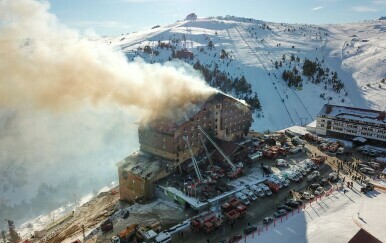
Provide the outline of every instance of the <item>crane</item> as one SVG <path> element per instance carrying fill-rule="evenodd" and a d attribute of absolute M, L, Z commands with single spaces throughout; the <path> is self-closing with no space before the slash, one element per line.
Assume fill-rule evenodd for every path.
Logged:
<path fill-rule="evenodd" d="M 215 147 L 221 154 L 225 159 L 232 169 L 233 172 L 237 171 L 237 167 L 233 164 L 229 158 L 224 152 L 215 142 L 206 132 L 201 126 L 198 126 L 198 128 L 208 139 Z"/>
<path fill-rule="evenodd" d="M 188 146 L 191 156 L 193 166 L 195 170 L 197 177 L 200 183 L 201 182 L 203 181 L 203 179 L 199 169 L 197 162 L 195 158 L 189 142 L 188 136 L 184 136 L 183 138 Z"/>

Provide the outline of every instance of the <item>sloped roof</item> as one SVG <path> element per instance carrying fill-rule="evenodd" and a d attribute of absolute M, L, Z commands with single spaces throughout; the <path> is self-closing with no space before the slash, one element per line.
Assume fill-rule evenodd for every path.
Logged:
<path fill-rule="evenodd" d="M 369 233 L 363 229 L 361 228 L 353 237 L 348 243 L 381 243 L 383 242 L 379 240 Z"/>
<path fill-rule="evenodd" d="M 167 166 L 170 161 L 162 159 L 162 158 L 142 152 L 143 151 L 136 151 L 134 153 L 117 163 L 117 166 L 124 168 L 121 170 L 131 172 L 132 174 L 140 176 L 142 178 L 148 179 L 156 175 L 161 170 Z"/>
<path fill-rule="evenodd" d="M 318 116 L 322 116 L 322 115 L 330 117 L 350 119 L 359 121 L 364 122 L 368 122 L 381 125 L 386 125 L 386 116 L 385 111 L 382 111 L 366 109 L 353 107 L 339 106 L 337 105 L 325 104 L 321 110 L 318 114 Z"/>

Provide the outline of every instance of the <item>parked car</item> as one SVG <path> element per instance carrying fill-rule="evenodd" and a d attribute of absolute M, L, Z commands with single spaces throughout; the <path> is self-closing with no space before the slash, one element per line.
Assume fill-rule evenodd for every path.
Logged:
<path fill-rule="evenodd" d="M 329 177 L 329 181 L 334 182 L 338 181 L 339 179 L 339 177 L 337 173 L 336 172 L 332 172 L 331 174 L 330 172 L 328 179 Z"/>
<path fill-rule="evenodd" d="M 366 167 L 358 169 L 363 173 L 373 175 L 371 174 L 375 174 L 375 170 L 369 167 Z"/>
<path fill-rule="evenodd" d="M 256 193 L 254 194 L 260 197 L 264 197 L 265 195 L 262 189 L 259 187 L 255 185 L 251 185 L 249 189 L 253 192 Z"/>
<path fill-rule="evenodd" d="M 281 205 L 277 208 L 280 210 L 282 209 L 288 212 L 291 212 L 292 210 L 292 208 L 286 205 Z"/>
<path fill-rule="evenodd" d="M 292 208 L 298 208 L 299 207 L 299 203 L 293 200 L 289 200 L 287 201 L 286 201 L 285 205 L 286 205 Z"/>
<path fill-rule="evenodd" d="M 300 180 L 298 176 L 293 172 L 288 172 L 284 174 L 284 177 L 292 181 L 298 182 Z"/>
<path fill-rule="evenodd" d="M 247 196 L 240 192 L 237 192 L 235 195 L 236 198 L 240 200 L 243 204 L 248 205 L 250 204 L 250 202 L 247 197 Z"/>
<path fill-rule="evenodd" d="M 277 218 L 278 218 L 287 214 L 287 211 L 283 209 L 279 210 L 278 211 L 274 213 L 274 217 Z"/>
<path fill-rule="evenodd" d="M 278 176 L 278 179 L 280 182 L 284 187 L 288 187 L 290 183 L 290 181 L 286 179 L 282 176 Z"/>
<path fill-rule="evenodd" d="M 299 179 L 303 178 L 303 173 L 299 170 L 297 169 L 293 169 L 293 171 Z"/>
<path fill-rule="evenodd" d="M 289 162 L 283 159 L 276 159 L 276 165 L 279 166 L 283 166 L 287 167 L 289 164 L 287 163 Z"/>
<path fill-rule="evenodd" d="M 248 197 L 248 199 L 252 201 L 256 201 L 257 199 L 256 195 L 250 190 L 246 189 L 243 189 L 241 192 Z"/>
<path fill-rule="evenodd" d="M 315 162 L 310 159 L 305 159 L 307 160 L 303 160 L 303 162 L 311 167 L 311 169 L 315 170 L 319 167 L 314 163 Z"/>
<path fill-rule="evenodd" d="M 273 177 L 271 177 L 266 180 L 275 184 L 280 188 L 284 187 L 283 186 L 279 180 Z"/>
<path fill-rule="evenodd" d="M 264 184 L 260 183 L 259 186 L 263 191 L 265 195 L 269 196 L 272 195 L 272 192 L 269 187 Z"/>
<path fill-rule="evenodd" d="M 320 173 L 319 171 L 313 171 L 307 178 L 308 181 L 313 181 L 317 179 L 318 177 L 319 179 Z"/>
<path fill-rule="evenodd" d="M 245 235 L 248 235 L 256 231 L 257 231 L 257 226 L 253 225 L 251 225 L 249 226 L 243 230 L 243 231 Z"/>
<path fill-rule="evenodd" d="M 228 243 L 235 243 L 240 242 L 240 240 L 244 237 L 240 234 L 235 234 L 237 235 L 234 235 L 230 238 L 228 239 Z"/>
<path fill-rule="evenodd" d="M 314 192 L 315 195 L 320 195 L 324 193 L 325 192 L 323 187 L 318 187 Z"/>
<path fill-rule="evenodd" d="M 273 172 L 270 166 L 266 165 L 265 164 L 262 168 L 265 174 L 273 174 Z"/>
<path fill-rule="evenodd" d="M 296 136 L 291 139 L 291 140 L 294 145 L 302 145 L 305 143 L 297 136 Z"/>
<path fill-rule="evenodd" d="M 305 191 L 307 192 L 303 192 L 301 197 L 307 200 L 312 199 L 316 198 L 315 197 L 312 193 Z"/>
<path fill-rule="evenodd" d="M 263 224 L 266 225 L 271 223 L 271 221 L 272 223 L 274 219 L 272 218 L 274 217 L 265 217 L 263 220 Z"/>
<path fill-rule="evenodd" d="M 290 153 L 293 154 L 303 151 L 303 147 L 301 146 L 297 146 L 292 148 L 289 150 Z"/>
<path fill-rule="evenodd" d="M 371 183 L 367 183 L 369 184 L 365 184 L 367 185 L 361 188 L 361 192 L 365 193 L 365 194 L 370 191 L 373 191 L 374 189 L 374 185 Z"/>
<path fill-rule="evenodd" d="M 328 182 L 326 179 L 322 178 L 321 179 L 319 182 L 319 183 L 321 186 L 325 186 L 329 183 Z"/>
<path fill-rule="evenodd" d="M 319 187 L 321 187 L 321 185 L 317 183 L 312 183 L 314 184 L 310 184 L 308 188 L 313 191 L 317 189 Z"/>
<path fill-rule="evenodd" d="M 303 201 L 301 200 L 295 200 L 297 199 L 293 200 L 295 202 L 299 204 L 299 206 L 303 205 Z"/>

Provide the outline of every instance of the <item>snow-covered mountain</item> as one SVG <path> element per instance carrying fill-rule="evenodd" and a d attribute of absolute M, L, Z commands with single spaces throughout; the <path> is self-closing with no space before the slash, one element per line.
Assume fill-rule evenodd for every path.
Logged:
<path fill-rule="evenodd" d="M 167 26 L 156 26 L 150 30 L 113 37 L 105 37 L 99 40 L 122 50 L 130 60 L 139 57 L 150 63 L 159 62 L 163 63 L 178 58 L 202 71 L 206 80 L 212 85 L 241 98 L 253 97 L 256 92 L 262 108 L 255 113 L 253 129 L 259 131 L 280 129 L 293 125 L 303 125 L 312 121 L 323 105 L 328 102 L 337 104 L 352 105 L 366 108 L 385 109 L 386 85 L 386 49 L 386 21 L 379 20 L 339 25 L 315 25 L 274 23 L 251 19 L 226 16 L 228 17 L 200 18 L 194 21 L 180 21 Z M 290 87 L 282 77 L 283 71 L 295 71 L 300 82 Z M 305 58 L 317 65 L 317 71 L 312 75 L 305 75 L 303 68 Z M 251 86 L 240 84 L 239 90 L 234 87 L 244 77 Z M 342 84 L 343 88 L 337 91 L 336 87 Z M 225 74 L 228 79 L 220 75 Z"/>

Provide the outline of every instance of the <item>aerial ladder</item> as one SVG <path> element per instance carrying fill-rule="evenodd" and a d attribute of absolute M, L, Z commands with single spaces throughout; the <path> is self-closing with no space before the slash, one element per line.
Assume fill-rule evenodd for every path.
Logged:
<path fill-rule="evenodd" d="M 228 172 L 228 176 L 232 178 L 236 178 L 242 171 L 241 166 L 242 168 L 242 164 L 240 162 L 240 166 L 236 167 L 229 158 L 224 152 L 215 142 L 206 132 L 201 126 L 198 126 L 198 128 L 206 137 L 215 147 L 225 159 L 226 161 L 230 166 L 232 170 L 229 174 Z"/>
<path fill-rule="evenodd" d="M 187 136 L 184 136 L 183 138 L 187 144 L 189 149 L 190 154 L 191 154 L 192 163 L 196 173 L 197 177 L 197 178 L 199 181 L 200 182 L 204 181 L 203 180 L 202 176 L 199 169 L 197 162 L 195 158 L 189 142 L 189 140 Z"/>
<path fill-rule="evenodd" d="M 205 144 L 204 138 L 202 136 L 198 136 L 200 137 L 200 140 L 203 146 L 209 161 L 211 166 L 212 166 L 214 165 L 210 155 L 207 148 Z"/>

